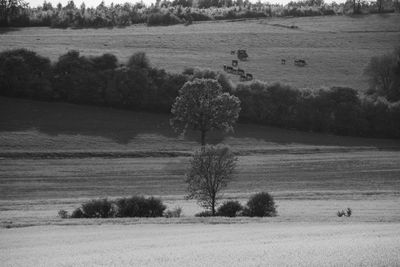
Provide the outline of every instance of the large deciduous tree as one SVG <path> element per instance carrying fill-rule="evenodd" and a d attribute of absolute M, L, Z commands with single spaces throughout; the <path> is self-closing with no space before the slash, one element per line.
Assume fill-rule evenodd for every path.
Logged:
<path fill-rule="evenodd" d="M 180 90 L 179 95 L 176 99 L 171 110 L 173 117 L 170 122 L 175 131 L 179 133 L 185 133 L 188 128 L 201 131 L 201 145 L 204 147 L 206 143 L 205 139 L 207 132 L 218 129 L 228 131 L 233 130 L 233 124 L 238 120 L 240 109 L 240 101 L 237 97 L 233 96 L 228 93 L 223 93 L 221 86 L 216 80 L 208 79 L 195 79 L 192 81 L 186 82 Z"/>
<path fill-rule="evenodd" d="M 221 198 L 221 190 L 227 186 L 228 182 L 232 180 L 233 173 L 236 166 L 237 159 L 233 154 L 228 147 L 220 146 L 207 146 L 202 149 L 195 152 L 191 160 L 190 168 L 186 176 L 186 181 L 188 185 L 187 189 L 188 193 L 187 199 L 196 199 L 201 206 L 210 210 L 213 216 L 215 215 L 215 208 L 219 199 Z"/>

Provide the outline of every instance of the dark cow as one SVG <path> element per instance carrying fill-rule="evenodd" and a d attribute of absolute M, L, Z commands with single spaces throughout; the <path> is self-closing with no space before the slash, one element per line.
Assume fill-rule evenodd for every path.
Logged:
<path fill-rule="evenodd" d="M 232 73 L 233 69 L 233 67 L 229 66 L 227 66 L 227 71 L 228 73 Z"/>
<path fill-rule="evenodd" d="M 230 54 L 231 52 L 231 55 L 235 55 L 236 53 L 236 51 L 235 50 L 231 50 Z"/>
<path fill-rule="evenodd" d="M 284 65 L 286 64 L 286 60 L 285 59 L 281 59 L 281 64 Z"/>
<path fill-rule="evenodd" d="M 244 75 L 245 73 L 246 72 L 242 69 L 238 68 L 237 73 L 239 75 Z"/>
<path fill-rule="evenodd" d="M 238 66 L 238 61 L 236 60 L 232 60 L 232 66 L 234 67 Z"/>
<path fill-rule="evenodd" d="M 241 75 L 240 77 L 240 81 L 246 81 L 247 79 L 246 75 Z"/>
<path fill-rule="evenodd" d="M 303 59 L 297 59 L 299 60 L 295 60 L 294 63 L 296 66 L 305 66 L 306 65 L 306 61 Z"/>
<path fill-rule="evenodd" d="M 238 59 L 243 61 L 247 60 L 248 56 L 247 52 L 245 51 L 247 50 L 245 50 L 241 49 L 243 50 L 239 50 L 238 49 L 237 54 Z"/>
<path fill-rule="evenodd" d="M 224 72 L 225 71 L 227 71 L 227 65 L 223 65 Z"/>
<path fill-rule="evenodd" d="M 253 75 L 249 73 L 246 74 L 246 79 L 249 81 L 253 80 Z"/>

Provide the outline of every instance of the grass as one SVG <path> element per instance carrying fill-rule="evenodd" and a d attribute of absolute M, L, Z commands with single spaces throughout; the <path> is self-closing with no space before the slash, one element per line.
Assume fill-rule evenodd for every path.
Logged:
<path fill-rule="evenodd" d="M 253 74 L 256 79 L 272 82 L 282 82 L 298 87 L 319 88 L 323 86 L 347 86 L 364 91 L 367 87 L 367 79 L 363 74 L 363 70 L 371 57 L 392 51 L 399 43 L 400 21 L 400 14 L 358 16 L 354 17 L 340 16 L 289 18 L 279 18 L 233 22 L 210 22 L 194 24 L 188 27 L 181 25 L 166 27 L 147 27 L 143 25 L 137 25 L 125 28 L 103 29 L 80 29 L 82 30 L 39 28 L 25 28 L 0 34 L 0 50 L 21 47 L 31 49 L 54 60 L 71 49 L 75 49 L 86 55 L 98 55 L 104 53 L 112 53 L 125 62 L 134 52 L 145 51 L 153 65 L 174 72 L 182 72 L 185 67 L 200 67 L 221 70 L 224 64 L 230 64 L 232 57 L 229 52 L 240 48 L 247 49 L 250 58 L 248 62 L 240 63 L 240 67 Z M 302 68 L 294 66 L 292 61 L 297 58 L 306 60 L 308 64 Z M 298 29 L 290 29 L 273 25 L 294 26 Z M 281 65 L 281 59 L 287 59 L 287 65 Z"/>
<path fill-rule="evenodd" d="M 159 195 L 169 207 L 182 206 L 184 215 L 191 216 L 200 211 L 196 203 L 183 200 L 185 193 L 184 173 L 188 165 L 188 155 L 198 146 L 198 133 L 192 133 L 186 138 L 178 137 L 168 126 L 168 115 L 141 113 L 104 108 L 6 98 L 0 98 L 0 209 L 1 225 L 30 225 L 56 223 L 58 209 L 72 210 L 91 198 L 107 197 L 114 198 L 133 195 Z M 286 221 L 329 221 L 336 218 L 336 211 L 349 207 L 353 208 L 358 221 L 398 221 L 400 185 L 399 179 L 400 171 L 400 144 L 398 140 L 370 139 L 343 137 L 239 124 L 231 135 L 213 134 L 209 140 L 229 144 L 239 156 L 238 169 L 234 179 L 225 192 L 224 199 L 237 199 L 244 203 L 251 193 L 262 191 L 270 191 L 277 200 L 279 216 L 277 220 Z"/>
<path fill-rule="evenodd" d="M 0 261 L 6 266 L 24 266 L 28 265 L 41 266 L 267 266 L 397 266 L 400 261 L 399 224 L 375 223 L 355 223 L 351 224 L 335 223 L 247 223 L 249 224 L 219 225 L 189 224 L 155 225 L 130 225 L 52 226 L 12 229 L 0 229 Z"/>

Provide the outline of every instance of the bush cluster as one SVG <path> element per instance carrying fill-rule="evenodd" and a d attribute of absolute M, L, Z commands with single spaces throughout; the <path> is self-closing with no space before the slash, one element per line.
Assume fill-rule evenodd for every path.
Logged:
<path fill-rule="evenodd" d="M 124 217 L 162 217 L 166 207 L 161 200 L 153 197 L 146 198 L 134 196 L 129 198 L 122 198 L 115 201 L 111 201 L 107 199 L 100 199 L 92 200 L 88 202 L 83 204 L 78 208 L 73 211 L 70 217 L 73 218 L 101 218 Z M 59 216 L 62 218 L 68 218 L 68 214 L 63 210 L 59 211 Z"/>
<path fill-rule="evenodd" d="M 276 207 L 273 197 L 268 193 L 264 192 L 260 192 L 255 194 L 251 196 L 245 206 L 241 205 L 238 201 L 226 201 L 217 209 L 216 216 L 229 217 L 243 216 L 250 217 L 272 217 L 277 215 Z M 208 217 L 212 216 L 212 212 L 207 210 L 199 213 L 195 214 L 196 217 Z"/>

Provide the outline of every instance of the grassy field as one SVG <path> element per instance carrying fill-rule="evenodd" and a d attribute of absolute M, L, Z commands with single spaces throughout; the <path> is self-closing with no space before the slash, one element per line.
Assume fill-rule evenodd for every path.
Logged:
<path fill-rule="evenodd" d="M 58 209 L 72 210 L 90 198 L 105 197 L 115 198 L 135 194 L 153 195 L 160 196 L 170 208 L 177 206 L 183 207 L 185 216 L 191 216 L 201 210 L 194 201 L 185 201 L 184 173 L 188 165 L 188 156 L 194 149 L 199 147 L 197 135 L 193 133 L 187 138 L 178 137 L 168 126 L 168 116 L 58 103 L 49 103 L 0 97 L 0 211 L 1 225 L 39 225 L 49 223 L 64 223 L 56 217 Z M 211 141 L 229 144 L 239 156 L 238 169 L 234 180 L 225 191 L 225 199 L 237 199 L 244 203 L 250 194 L 264 190 L 272 193 L 277 200 L 279 216 L 274 221 L 331 221 L 337 219 L 335 211 L 350 207 L 354 209 L 354 220 L 361 222 L 381 221 L 396 222 L 400 220 L 400 144 L 398 140 L 351 138 L 239 124 L 235 133 L 228 135 L 214 134 Z"/>
<path fill-rule="evenodd" d="M 224 64 L 230 64 L 232 57 L 229 52 L 240 48 L 247 49 L 250 57 L 248 62 L 240 63 L 240 67 L 253 74 L 256 79 L 272 82 L 282 82 L 298 87 L 319 88 L 323 86 L 347 86 L 364 91 L 367 87 L 367 81 L 362 71 L 372 56 L 390 52 L 400 43 L 400 14 L 390 14 L 388 15 L 373 15 L 352 17 L 342 16 L 291 18 L 279 18 L 233 22 L 210 22 L 194 24 L 188 27 L 181 25 L 165 27 L 149 27 L 138 25 L 120 29 L 84 29 L 80 30 L 40 28 L 23 28 L 13 31 L 7 31 L 0 34 L 0 50 L 22 47 L 31 49 L 54 60 L 71 49 L 75 49 L 86 55 L 99 55 L 103 53 L 113 53 L 123 62 L 136 51 L 145 51 L 154 66 L 164 68 L 168 71 L 180 72 L 186 67 L 200 67 L 220 70 Z M 305 59 L 309 65 L 302 68 L 293 66 L 293 59 Z M 278 25 L 297 25 L 298 29 L 289 29 Z M 288 63 L 281 66 L 281 59 L 286 59 Z"/>
<path fill-rule="evenodd" d="M 327 223 L 319 224 L 311 223 L 248 223 L 250 224 L 216 225 L 191 224 L 185 225 L 137 225 L 133 226 L 115 225 L 87 226 L 49 226 L 28 228 L 0 229 L 0 260 L 4 266 L 199 266 L 398 266 L 400 261 L 400 229 L 399 224 L 373 223 L 357 223 L 349 224 Z"/>

